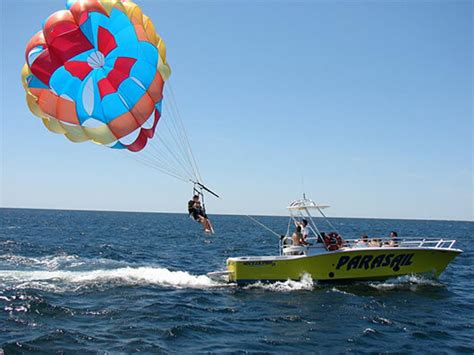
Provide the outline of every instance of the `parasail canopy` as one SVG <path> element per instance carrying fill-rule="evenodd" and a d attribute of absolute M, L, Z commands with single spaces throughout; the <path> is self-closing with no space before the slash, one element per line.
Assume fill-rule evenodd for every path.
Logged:
<path fill-rule="evenodd" d="M 134 160 L 181 180 L 201 184 L 202 180 L 171 87 L 166 83 L 168 99 L 164 100 L 165 84 L 171 73 L 167 62 L 165 44 L 155 30 L 153 23 L 134 2 L 127 0 L 66 0 L 66 10 L 57 11 L 47 18 L 39 32 L 32 37 L 26 47 L 25 58 L 26 62 L 22 70 L 22 80 L 29 108 L 33 114 L 41 118 L 48 130 L 63 135 L 71 141 L 78 142 L 90 141 L 111 148 L 139 154 L 130 154 Z M 164 110 L 167 117 L 161 118 Z"/>
<path fill-rule="evenodd" d="M 66 5 L 67 9 L 53 13 L 44 23 L 42 30 L 30 39 L 25 52 L 26 62 L 22 71 L 22 81 L 27 94 L 27 102 L 32 113 L 41 118 L 44 124 L 50 131 L 64 135 L 73 142 L 91 141 L 117 149 L 127 149 L 134 152 L 142 150 L 153 135 L 162 111 L 163 86 L 170 74 L 164 43 L 156 33 L 152 23 L 136 4 L 130 1 L 108 0 L 69 0 Z"/>

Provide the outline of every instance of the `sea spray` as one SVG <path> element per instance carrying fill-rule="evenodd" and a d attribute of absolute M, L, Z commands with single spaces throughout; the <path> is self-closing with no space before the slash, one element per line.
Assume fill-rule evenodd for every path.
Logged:
<path fill-rule="evenodd" d="M 48 289 L 52 291 L 72 291 L 84 287 L 97 286 L 104 287 L 111 286 L 144 285 L 156 285 L 165 287 L 182 288 L 203 288 L 218 287 L 220 284 L 211 280 L 210 278 L 204 275 L 193 275 L 184 271 L 172 271 L 166 268 L 154 267 L 125 267 L 114 269 L 102 269 L 90 271 L 66 271 L 62 270 L 54 271 L 26 271 L 0 270 L 0 283 L 4 286 L 17 289 L 29 288 Z"/>
<path fill-rule="evenodd" d="M 426 276 L 414 275 L 405 275 L 399 277 L 382 282 L 370 282 L 368 285 L 372 288 L 382 291 L 386 291 L 404 289 L 408 289 L 412 291 L 417 291 L 418 288 L 429 287 L 445 287 L 442 283 L 435 279 Z"/>
<path fill-rule="evenodd" d="M 309 274 L 304 274 L 299 281 L 291 280 L 284 281 L 284 282 L 280 281 L 268 283 L 259 282 L 248 285 L 243 288 L 245 289 L 263 289 L 268 291 L 279 292 L 305 291 L 312 291 L 314 287 L 314 282 Z"/>

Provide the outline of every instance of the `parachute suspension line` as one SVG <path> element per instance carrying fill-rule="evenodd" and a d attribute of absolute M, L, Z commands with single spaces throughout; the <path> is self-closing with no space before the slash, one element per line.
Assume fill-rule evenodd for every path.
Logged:
<path fill-rule="evenodd" d="M 169 144 L 164 137 L 155 137 L 156 141 L 150 143 L 150 153 L 154 155 L 159 161 L 164 162 L 169 166 L 169 168 L 187 177 L 192 176 L 188 169 L 181 163 L 179 159 L 173 151 Z"/>
<path fill-rule="evenodd" d="M 165 88 L 166 92 L 168 95 L 167 105 L 171 115 L 176 119 L 173 122 L 175 126 L 176 131 L 181 133 L 179 136 L 182 147 L 185 152 L 185 155 L 189 164 L 192 169 L 195 180 L 200 180 L 200 175 L 194 160 L 188 137 L 187 136 L 186 130 L 178 110 L 176 100 L 173 92 L 170 85 Z"/>
<path fill-rule="evenodd" d="M 169 137 L 173 140 L 174 144 L 178 149 L 174 155 L 177 161 L 181 166 L 188 174 L 191 179 L 196 177 L 194 170 L 187 154 L 184 148 L 182 136 L 176 126 L 175 117 L 170 109 L 168 105 L 165 104 L 165 109 L 168 114 L 169 118 L 164 120 L 163 124 L 163 128 L 166 128 Z M 166 149 L 172 153 L 172 151 L 168 148 Z"/>
<path fill-rule="evenodd" d="M 154 151 L 156 158 L 167 161 L 168 164 L 173 167 L 172 169 L 183 174 L 188 177 L 193 175 L 186 167 L 183 163 L 178 155 L 172 150 L 173 145 L 168 142 L 164 137 L 166 132 L 159 132 L 162 134 L 154 139 L 156 140 L 150 142 L 150 148 Z M 164 150 L 160 148 L 163 146 Z"/>
<path fill-rule="evenodd" d="M 144 160 L 150 165 L 161 170 L 164 170 L 174 175 L 175 176 L 179 176 L 181 180 L 183 180 L 187 181 L 188 177 L 174 168 L 169 166 L 169 164 L 167 161 L 163 161 L 160 157 L 154 154 L 150 151 L 147 151 L 137 157 L 138 159 L 142 158 Z"/>
<path fill-rule="evenodd" d="M 203 181 L 201 176 L 199 170 L 189 139 L 187 134 L 186 129 L 181 118 L 181 115 L 177 105 L 173 89 L 170 82 L 168 84 L 165 90 L 169 91 L 171 100 L 169 100 L 175 112 L 176 116 L 176 121 L 181 129 L 182 135 L 186 144 L 186 147 L 191 158 L 193 169 L 197 178 L 197 181 L 202 183 Z"/>
<path fill-rule="evenodd" d="M 151 148 L 150 152 L 157 156 L 161 161 L 165 161 L 169 166 L 178 171 L 183 171 L 187 176 L 189 173 L 187 169 L 186 169 L 178 155 L 174 153 L 172 147 L 176 146 L 167 139 L 167 135 L 164 129 L 166 127 L 167 129 L 167 120 L 163 118 L 158 124 L 156 135 L 154 139 L 149 142 Z M 178 162 L 179 167 L 175 166 Z M 165 149 L 161 149 L 162 146 Z"/>
<path fill-rule="evenodd" d="M 163 123 L 163 128 L 165 128 L 169 135 L 172 141 L 178 149 L 180 154 L 182 154 L 178 157 L 180 158 L 181 162 L 184 165 L 190 166 L 188 158 L 184 150 L 182 141 L 180 138 L 180 136 L 175 124 L 174 120 L 165 120 Z M 167 104 L 165 104 L 164 107 L 168 117 L 172 117 L 169 108 Z M 183 157 L 185 159 L 181 160 Z"/>
<path fill-rule="evenodd" d="M 152 160 L 156 161 L 156 164 L 176 174 L 186 178 L 187 182 L 198 182 L 202 181 L 186 132 L 185 128 L 178 110 L 174 94 L 168 88 L 170 84 L 165 85 L 165 98 L 163 102 L 163 114 L 157 126 L 156 137 L 148 142 L 149 149 L 144 149 L 153 156 Z"/>
<path fill-rule="evenodd" d="M 203 185 L 203 181 L 199 169 L 185 126 L 183 122 L 171 84 L 167 82 L 164 88 L 164 97 L 161 112 L 161 116 L 156 127 L 155 137 L 149 139 L 144 149 L 137 153 L 126 154 L 143 165 L 151 167 L 170 176 L 185 182 L 190 182 L 194 184 L 194 191 L 199 191 L 199 195 L 203 197 L 206 191 L 217 197 L 220 197 Z"/>
<path fill-rule="evenodd" d="M 170 126 L 174 119 L 172 116 L 165 116 L 160 121 L 157 127 L 156 136 L 148 142 L 147 147 L 141 152 L 136 155 L 139 156 L 143 156 L 148 158 L 148 164 L 153 165 L 161 169 L 166 169 L 167 171 L 180 176 L 180 180 L 187 182 L 194 180 L 195 176 L 190 165 L 184 156 L 182 148 L 176 138 L 178 133 L 174 132 Z"/>
<path fill-rule="evenodd" d="M 145 165 L 152 167 L 168 175 L 183 181 L 189 181 L 189 178 L 193 176 L 187 168 L 181 162 L 178 156 L 173 152 L 165 138 L 166 135 L 160 135 L 163 145 L 166 149 L 168 153 L 162 154 L 153 143 L 159 137 L 155 137 L 155 140 L 152 139 L 147 142 L 151 149 L 144 149 L 138 154 L 133 154 L 134 159 Z M 177 167 L 174 161 L 179 163 L 180 167 Z M 154 151 L 151 150 L 155 148 Z"/>
<path fill-rule="evenodd" d="M 154 162 L 150 161 L 143 157 L 132 156 L 131 154 L 135 155 L 135 153 L 131 153 L 123 155 L 126 157 L 126 158 L 145 166 L 152 168 L 172 177 L 185 182 L 189 182 L 188 181 L 187 179 L 168 170 L 158 166 Z"/>
<path fill-rule="evenodd" d="M 178 172 L 178 170 L 174 167 L 172 165 L 169 160 L 165 159 L 164 157 L 160 156 L 150 149 L 151 150 L 144 151 L 143 156 L 148 159 L 149 162 L 169 171 L 182 176 L 186 179 L 187 175 L 183 174 L 182 172 Z"/>
<path fill-rule="evenodd" d="M 158 166 L 154 160 L 156 159 L 151 157 L 147 156 L 145 150 L 138 155 L 135 153 L 127 151 L 123 156 L 129 160 L 151 168 L 159 171 L 174 178 L 185 182 L 189 182 L 189 178 L 185 176 L 180 175 L 164 166 Z M 105 149 L 109 149 L 104 145 L 100 145 Z"/>
<path fill-rule="evenodd" d="M 180 163 L 176 163 L 178 159 L 165 140 L 162 140 L 157 144 L 150 140 L 146 147 L 148 148 L 138 153 L 131 153 L 126 156 L 137 162 L 155 169 L 180 180 L 187 183 L 192 180 L 193 174 Z"/>
<path fill-rule="evenodd" d="M 189 155 L 186 151 L 186 144 L 185 140 L 183 136 L 183 132 L 180 132 L 180 129 L 177 124 L 177 118 L 169 104 L 167 100 L 164 105 L 164 109 L 169 117 L 173 117 L 175 119 L 169 120 L 171 127 L 167 125 L 168 130 L 179 148 L 181 153 L 188 165 L 188 166 L 192 167 L 192 163 L 190 159 Z M 171 132 L 171 128 L 174 130 L 174 133 Z"/>
<path fill-rule="evenodd" d="M 155 165 L 152 165 L 146 162 L 138 160 L 135 160 L 142 164 L 149 167 L 159 171 L 174 178 L 175 178 L 184 182 L 185 182 L 189 181 L 185 179 L 180 176 L 174 174 L 166 170 L 160 168 Z"/>
<path fill-rule="evenodd" d="M 188 177 L 175 169 L 167 165 L 166 162 L 161 161 L 156 155 L 149 151 L 143 151 L 138 154 L 130 152 L 131 153 L 124 155 L 127 157 L 138 162 L 139 163 L 148 166 L 165 173 L 168 175 L 176 178 L 183 181 L 188 181 Z"/>

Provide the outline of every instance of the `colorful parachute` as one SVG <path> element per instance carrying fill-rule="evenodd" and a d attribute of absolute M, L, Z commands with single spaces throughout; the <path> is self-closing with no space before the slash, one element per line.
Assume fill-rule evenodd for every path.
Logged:
<path fill-rule="evenodd" d="M 45 22 L 42 30 L 32 37 L 26 48 L 26 62 L 22 71 L 22 80 L 27 96 L 27 103 L 32 113 L 42 119 L 46 127 L 52 132 L 63 134 L 73 142 L 93 141 L 117 149 L 127 149 L 134 152 L 142 150 L 153 135 L 161 114 L 164 83 L 171 73 L 166 60 L 165 44 L 155 32 L 153 24 L 135 3 L 127 0 L 67 0 L 66 9 L 52 14 Z"/>

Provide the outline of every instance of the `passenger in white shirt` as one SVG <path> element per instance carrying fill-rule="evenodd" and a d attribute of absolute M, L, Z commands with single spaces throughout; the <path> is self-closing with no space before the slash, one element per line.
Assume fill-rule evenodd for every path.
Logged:
<path fill-rule="evenodd" d="M 308 236 L 309 238 L 310 230 L 308 225 L 308 221 L 305 219 L 303 219 L 301 223 L 303 238 L 303 239 L 306 243 Z"/>
<path fill-rule="evenodd" d="M 366 235 L 362 235 L 360 239 L 356 241 L 355 246 L 355 247 L 360 248 L 364 248 L 369 247 L 369 243 L 368 236 Z"/>

